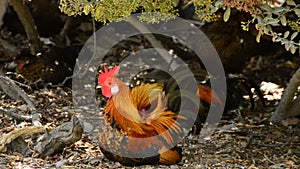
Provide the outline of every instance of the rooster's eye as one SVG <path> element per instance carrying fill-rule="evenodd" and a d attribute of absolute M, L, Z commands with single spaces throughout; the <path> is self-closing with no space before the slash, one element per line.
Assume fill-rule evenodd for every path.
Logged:
<path fill-rule="evenodd" d="M 110 81 L 106 83 L 107 85 L 111 86 L 112 84 Z"/>

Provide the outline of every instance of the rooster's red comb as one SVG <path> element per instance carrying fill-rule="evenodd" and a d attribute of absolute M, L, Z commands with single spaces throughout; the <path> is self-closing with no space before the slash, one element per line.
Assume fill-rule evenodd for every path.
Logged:
<path fill-rule="evenodd" d="M 106 66 L 104 66 L 104 70 L 103 72 L 101 71 L 98 78 L 98 85 L 103 85 L 105 80 L 108 78 L 113 77 L 118 74 L 120 67 L 121 66 L 116 66 L 113 68 L 109 70 L 107 70 Z"/>

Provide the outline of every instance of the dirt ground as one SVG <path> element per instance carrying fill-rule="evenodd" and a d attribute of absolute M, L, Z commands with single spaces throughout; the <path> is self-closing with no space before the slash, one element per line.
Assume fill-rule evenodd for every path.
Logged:
<path fill-rule="evenodd" d="M 217 130 L 208 141 L 200 144 L 198 136 L 190 136 L 184 139 L 181 144 L 184 151 L 182 162 L 176 165 L 168 166 L 144 166 L 135 168 L 243 168 L 300 168 L 300 136 L 299 119 L 290 119 L 279 125 L 270 124 L 267 120 L 276 107 L 289 78 L 298 66 L 300 62 L 298 58 L 291 56 L 269 56 L 267 57 L 257 57 L 251 60 L 261 60 L 255 65 L 255 69 L 249 64 L 245 71 L 254 77 L 255 80 L 261 84 L 261 88 L 265 95 L 266 107 L 262 107 L 261 104 L 257 104 L 254 111 L 250 112 L 247 108 L 243 110 L 240 116 L 235 115 L 224 117 L 219 125 Z M 92 142 L 91 138 L 86 136 L 72 146 L 65 149 L 63 153 L 51 157 L 43 158 L 38 158 L 26 157 L 14 152 L 0 154 L 0 168 L 96 168 L 127 168 L 117 163 L 107 160 L 100 152 L 96 142 Z M 71 90 L 67 88 L 55 88 L 51 89 L 42 89 L 28 92 L 30 96 L 38 101 L 38 109 L 43 112 L 42 119 L 42 123 L 47 124 L 54 127 L 62 123 L 70 120 L 70 116 L 74 113 L 74 108 L 72 104 L 72 99 Z M 18 113 L 25 114 L 31 114 L 24 101 L 16 101 L 12 100 L 1 91 L 1 105 L 6 108 L 14 108 Z M 7 116 L 1 114 L 1 134 L 9 132 L 18 125 L 28 126 L 31 123 L 25 122 L 18 122 Z M 29 136 L 27 139 L 29 146 L 32 146 L 33 139 Z M 247 72 L 251 69 L 251 73 Z"/>

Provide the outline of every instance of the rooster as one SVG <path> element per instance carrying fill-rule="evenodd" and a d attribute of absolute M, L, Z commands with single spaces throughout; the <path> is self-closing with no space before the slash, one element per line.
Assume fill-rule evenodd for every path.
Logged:
<path fill-rule="evenodd" d="M 169 100 L 172 93 L 165 93 L 166 85 L 165 83 L 142 84 L 131 89 L 122 81 L 118 78 L 114 76 L 118 74 L 120 67 L 116 66 L 109 70 L 105 67 L 103 72 L 100 72 L 98 79 L 98 84 L 101 88 L 102 93 L 108 100 L 104 112 L 104 117 L 106 125 L 102 126 L 102 131 L 98 133 L 100 149 L 107 158 L 111 160 L 120 162 L 121 164 L 134 166 L 138 165 L 155 164 L 171 165 L 180 162 L 182 157 L 181 148 L 176 146 L 176 140 L 183 136 L 183 130 L 182 121 L 189 121 L 189 116 L 182 115 L 171 110 L 178 110 L 169 108 Z M 193 94 L 202 100 L 206 101 L 210 104 L 212 101 L 220 101 L 217 96 L 211 97 L 212 92 L 209 88 L 199 84 L 197 93 Z M 201 95 L 199 90 L 203 91 Z"/>

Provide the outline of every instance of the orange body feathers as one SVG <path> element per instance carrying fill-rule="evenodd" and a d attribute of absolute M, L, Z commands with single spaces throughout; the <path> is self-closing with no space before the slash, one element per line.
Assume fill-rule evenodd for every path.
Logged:
<path fill-rule="evenodd" d="M 167 99 L 162 93 L 163 84 L 143 84 L 130 90 L 126 84 L 114 76 L 118 73 L 119 67 L 117 66 L 109 71 L 105 68 L 105 71 L 99 75 L 98 84 L 101 85 L 103 95 L 109 98 L 104 111 L 105 120 L 113 128 L 119 130 L 116 132 L 109 132 L 114 133 L 114 137 L 121 137 L 117 134 L 123 134 L 128 138 L 124 143 L 128 152 L 135 154 L 131 157 L 124 157 L 121 155 L 113 155 L 104 149 L 106 145 L 102 147 L 100 146 L 106 156 L 111 159 L 126 165 L 141 165 L 146 164 L 145 161 L 140 159 L 153 158 L 151 164 L 173 164 L 178 163 L 181 159 L 181 152 L 173 140 L 182 134 L 182 129 L 177 119 L 183 119 L 185 118 L 171 111 L 167 110 L 166 103 Z M 103 133 L 99 133 L 99 137 L 100 145 L 106 142 Z M 152 153 L 149 158 L 147 152 L 150 151 Z M 140 154 L 142 156 L 135 157 L 133 156 Z M 150 163 L 147 159 L 147 164 Z M 125 162 L 130 160 L 130 163 Z"/>

